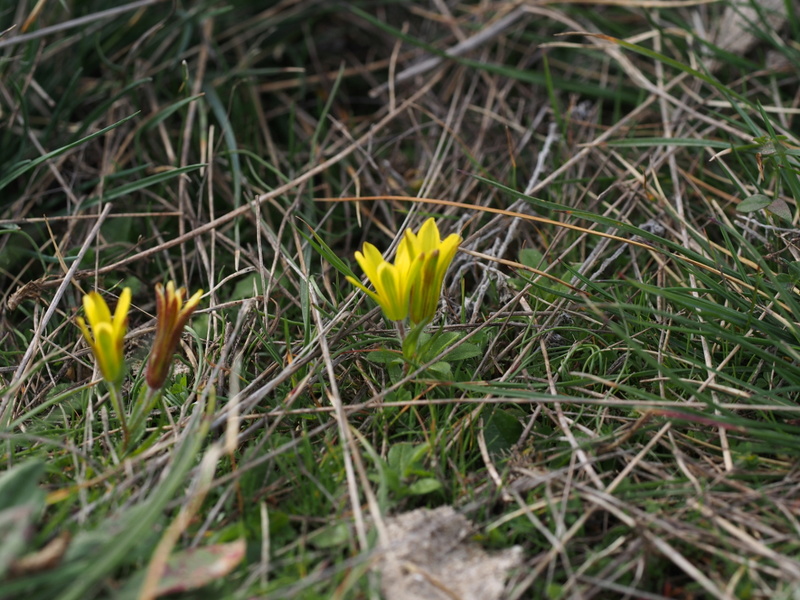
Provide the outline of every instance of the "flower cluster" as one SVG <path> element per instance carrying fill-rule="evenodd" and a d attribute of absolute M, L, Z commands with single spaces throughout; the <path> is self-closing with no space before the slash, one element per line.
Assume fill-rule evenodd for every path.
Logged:
<path fill-rule="evenodd" d="M 148 414 L 161 396 L 182 331 L 199 304 L 203 290 L 198 291 L 188 298 L 186 288 L 178 288 L 170 280 L 166 285 L 156 284 L 156 334 L 145 372 L 146 387 L 142 388 L 140 396 L 129 416 L 120 399 L 121 384 L 125 374 L 124 341 L 127 325 L 127 315 L 131 305 L 131 289 L 125 288 L 120 295 L 113 316 L 105 300 L 96 292 L 87 293 L 83 299 L 86 319 L 78 317 L 77 322 L 94 355 L 103 378 L 106 382 L 113 407 L 119 418 L 127 447 L 143 435 Z M 409 228 L 404 232 L 393 263 L 388 262 L 374 245 L 365 242 L 362 252 L 354 253 L 357 261 L 374 287 L 374 292 L 354 278 L 346 277 L 350 282 L 365 292 L 380 305 L 388 319 L 395 322 L 403 344 L 403 353 L 409 360 L 416 359 L 422 330 L 435 316 L 445 275 L 462 241 L 461 235 L 452 234 L 442 239 L 434 218 L 429 218 L 416 233 Z M 414 327 L 406 337 L 403 323 L 407 318 Z"/>
<path fill-rule="evenodd" d="M 356 260 L 376 290 L 371 291 L 353 277 L 346 277 L 350 282 L 364 291 L 380 305 L 387 318 L 392 321 L 402 321 L 407 318 L 415 325 L 426 323 L 435 315 L 445 274 L 462 240 L 458 234 L 452 234 L 442 241 L 435 219 L 429 218 L 416 233 L 407 228 L 401 241 L 393 264 L 385 260 L 379 250 L 373 244 L 365 243 L 362 252 L 355 252 Z"/>
<path fill-rule="evenodd" d="M 127 325 L 127 317 L 131 302 L 131 288 L 125 288 L 120 295 L 113 317 L 103 297 L 94 291 L 84 296 L 83 303 L 88 324 L 79 316 L 77 322 L 94 355 L 103 378 L 116 391 L 125 374 L 123 343 Z M 160 390 L 163 386 L 183 328 L 198 305 L 202 292 L 198 291 L 184 304 L 185 288 L 176 289 L 171 280 L 165 287 L 160 284 L 156 284 L 157 322 L 155 340 L 148 364 L 146 375 L 147 386 L 152 390 Z"/>

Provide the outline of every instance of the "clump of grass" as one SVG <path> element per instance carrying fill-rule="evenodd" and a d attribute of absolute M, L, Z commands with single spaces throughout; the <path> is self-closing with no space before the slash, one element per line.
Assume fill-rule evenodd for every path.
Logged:
<path fill-rule="evenodd" d="M 800 578 L 795 517 L 800 345 L 796 220 L 800 189 L 794 103 L 798 51 L 769 28 L 797 29 L 793 15 L 778 20 L 761 4 L 732 13 L 727 6 L 683 3 L 509 7 L 502 3 L 444 6 L 294 2 L 259 10 L 248 3 L 177 5 L 154 2 L 118 7 L 99 1 L 38 12 L 22 4 L 5 18 L 19 27 L 1 37 L 0 287 L 0 598 L 154 597 L 168 593 L 226 598 L 379 597 L 381 576 L 371 569 L 385 548 L 379 535 L 385 516 L 420 507 L 453 506 L 475 524 L 475 537 L 489 549 L 522 546 L 525 567 L 509 575 L 507 597 L 790 597 Z M 132 293 L 121 396 L 132 399 L 145 384 L 146 363 L 156 331 L 153 283 L 170 280 L 208 294 L 180 341 L 175 368 L 133 444 L 123 445 L 121 410 L 113 406 L 74 323 L 85 293 Z M 442 300 L 411 364 L 402 357 L 389 322 L 347 281 L 365 241 L 387 249 L 433 215 L 441 230 L 464 238 L 445 281 Z M 732 48 L 709 29 L 719 20 L 739 26 L 746 43 Z M 177 584 L 164 575 L 179 567 L 187 574 Z"/>

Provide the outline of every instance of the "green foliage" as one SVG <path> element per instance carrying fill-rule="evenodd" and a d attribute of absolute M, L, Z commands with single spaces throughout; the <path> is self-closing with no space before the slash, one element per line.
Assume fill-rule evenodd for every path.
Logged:
<path fill-rule="evenodd" d="M 411 495 L 424 495 L 439 491 L 442 487 L 441 483 L 435 478 L 431 472 L 422 468 L 423 460 L 431 449 L 426 445 L 415 446 L 409 443 L 396 443 L 390 448 L 383 473 L 390 491 L 398 499 Z"/>
<path fill-rule="evenodd" d="M 44 463 L 38 460 L 32 459 L 9 469 L 0 478 L 0 577 L 5 577 L 14 560 L 20 558 L 28 548 L 28 532 L 40 515 L 44 506 L 44 492 L 38 488 L 38 484 L 45 467 Z"/>

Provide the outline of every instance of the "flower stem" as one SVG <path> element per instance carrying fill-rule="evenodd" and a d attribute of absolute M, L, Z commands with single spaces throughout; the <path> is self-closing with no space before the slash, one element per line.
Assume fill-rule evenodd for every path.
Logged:
<path fill-rule="evenodd" d="M 141 391 L 133 412 L 131 430 L 133 435 L 133 439 L 137 441 L 141 438 L 144 428 L 146 422 L 155 405 L 161 397 L 161 388 L 155 389 L 146 385 Z"/>
<path fill-rule="evenodd" d="M 123 434 L 124 446 L 127 447 L 130 441 L 130 434 L 127 425 L 126 416 L 120 401 L 120 390 L 116 384 L 109 384 L 108 387 L 109 395 L 112 406 L 120 421 Z"/>
<path fill-rule="evenodd" d="M 398 333 L 401 344 L 405 341 L 406 334 L 404 325 L 402 321 L 394 321 L 395 327 Z"/>

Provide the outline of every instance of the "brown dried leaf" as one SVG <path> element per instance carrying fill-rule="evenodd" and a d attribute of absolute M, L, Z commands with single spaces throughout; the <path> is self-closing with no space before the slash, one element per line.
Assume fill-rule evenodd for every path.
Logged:
<path fill-rule="evenodd" d="M 13 562 L 10 567 L 9 572 L 10 577 L 19 577 L 53 569 L 60 564 L 71 540 L 71 534 L 65 531 L 51 541 L 42 548 L 35 552 L 26 555 Z"/>
<path fill-rule="evenodd" d="M 241 561 L 245 554 L 246 546 L 243 538 L 230 543 L 213 545 L 181 551 L 172 555 L 167 563 L 164 574 L 160 581 L 156 592 L 157 596 L 197 589 L 230 573 Z"/>

